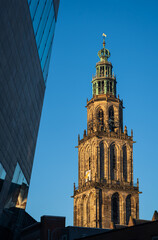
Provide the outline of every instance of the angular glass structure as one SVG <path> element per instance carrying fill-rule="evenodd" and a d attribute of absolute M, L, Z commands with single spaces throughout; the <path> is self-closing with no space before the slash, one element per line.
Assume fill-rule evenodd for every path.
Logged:
<path fill-rule="evenodd" d="M 59 0 L 1 0 L 0 3 L 0 65 L 0 217 L 0 225 L 4 225 L 3 219 L 5 212 L 14 207 L 21 209 L 25 209 L 30 181 L 35 149 L 39 126 L 48 73 L 48 70 L 52 47 L 53 40 L 59 4 Z"/>
<path fill-rule="evenodd" d="M 39 56 L 44 79 L 46 83 L 46 81 L 48 73 L 48 69 L 50 60 L 52 45 L 54 34 L 56 19 L 56 15 L 54 5 L 55 5 L 53 0 L 42 0 L 38 1 L 32 0 L 28 0 L 32 22 L 38 51 Z"/>

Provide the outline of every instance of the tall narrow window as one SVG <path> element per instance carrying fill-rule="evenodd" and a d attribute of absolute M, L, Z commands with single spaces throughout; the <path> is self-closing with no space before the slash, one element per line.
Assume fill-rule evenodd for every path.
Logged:
<path fill-rule="evenodd" d="M 102 89 L 101 93 L 104 94 L 104 81 L 102 81 Z"/>
<path fill-rule="evenodd" d="M 89 156 L 89 170 L 91 170 L 91 158 Z"/>
<path fill-rule="evenodd" d="M 103 111 L 101 108 L 98 113 L 98 116 L 97 116 L 100 130 L 103 130 L 104 128 L 104 116 Z"/>
<path fill-rule="evenodd" d="M 123 119 L 122 114 L 122 108 L 120 106 L 119 111 L 119 123 L 121 127 L 121 130 L 123 130 L 123 124 L 122 117 Z"/>
<path fill-rule="evenodd" d="M 123 177 L 126 182 L 127 180 L 127 151 L 126 146 L 123 146 Z"/>
<path fill-rule="evenodd" d="M 111 180 L 117 180 L 117 151 L 115 145 L 116 144 L 112 144 L 110 147 L 110 170 Z"/>
<path fill-rule="evenodd" d="M 126 199 L 126 223 L 128 226 L 129 219 L 131 215 L 131 195 L 128 195 Z"/>
<path fill-rule="evenodd" d="M 104 66 L 101 66 L 100 69 L 100 75 L 101 77 L 104 76 Z"/>
<path fill-rule="evenodd" d="M 114 110 L 112 105 L 109 109 L 109 129 L 110 131 L 114 131 Z"/>
<path fill-rule="evenodd" d="M 112 92 L 112 82 L 110 82 L 110 92 Z"/>
<path fill-rule="evenodd" d="M 100 179 L 104 179 L 104 146 L 103 142 L 100 142 L 99 146 L 100 148 Z"/>
<path fill-rule="evenodd" d="M 109 92 L 109 81 L 107 81 L 107 92 Z"/>
<path fill-rule="evenodd" d="M 111 219 L 114 224 L 118 224 L 120 223 L 119 216 L 119 195 L 120 194 L 116 193 L 112 195 L 111 204 Z"/>
<path fill-rule="evenodd" d="M 112 162 L 112 169 L 115 170 L 116 168 L 116 161 L 115 150 L 116 149 L 112 148 L 112 159 L 113 157 Z"/>

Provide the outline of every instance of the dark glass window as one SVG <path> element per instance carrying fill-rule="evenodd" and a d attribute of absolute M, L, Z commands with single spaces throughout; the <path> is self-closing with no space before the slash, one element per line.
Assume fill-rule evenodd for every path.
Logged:
<path fill-rule="evenodd" d="M 98 117 L 97 115 L 99 126 L 101 129 L 102 130 L 103 130 L 104 122 L 104 116 L 103 111 L 101 108 L 98 113 Z"/>
<path fill-rule="evenodd" d="M 126 182 L 127 180 L 127 151 L 126 146 L 123 146 L 123 177 Z"/>
<path fill-rule="evenodd" d="M 110 82 L 110 92 L 112 92 L 112 82 Z"/>
<path fill-rule="evenodd" d="M 116 144 L 112 144 L 110 147 L 110 170 L 111 180 L 117 180 L 117 151 L 115 145 Z"/>
<path fill-rule="evenodd" d="M 100 148 L 100 178 L 103 179 L 104 179 L 104 146 L 103 142 L 100 142 L 99 146 Z"/>
<path fill-rule="evenodd" d="M 113 170 L 116 169 L 116 161 L 115 150 L 116 149 L 112 148 L 112 168 Z"/>
<path fill-rule="evenodd" d="M 99 81 L 98 83 L 98 94 L 100 94 L 101 90 L 101 85 Z"/>
<path fill-rule="evenodd" d="M 119 219 L 119 195 L 120 194 L 116 193 L 112 195 L 111 204 L 111 219 L 114 224 L 119 224 L 120 220 Z"/>
<path fill-rule="evenodd" d="M 109 92 L 109 81 L 107 81 L 107 92 Z"/>
<path fill-rule="evenodd" d="M 126 199 L 126 223 L 128 226 L 129 219 L 131 215 L 131 195 L 128 195 Z"/>
<path fill-rule="evenodd" d="M 109 109 L 109 129 L 110 131 L 114 131 L 114 110 L 112 105 Z"/>
<path fill-rule="evenodd" d="M 104 81 L 102 81 L 102 91 L 100 92 L 104 93 Z"/>

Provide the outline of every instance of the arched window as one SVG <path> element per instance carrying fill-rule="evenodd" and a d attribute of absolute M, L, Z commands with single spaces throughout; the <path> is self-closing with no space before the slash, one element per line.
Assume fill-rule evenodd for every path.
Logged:
<path fill-rule="evenodd" d="M 98 112 L 97 117 L 99 125 L 100 130 L 103 130 L 104 128 L 104 114 L 102 109 L 101 108 Z"/>
<path fill-rule="evenodd" d="M 126 224 L 128 224 L 130 216 L 131 216 L 131 195 L 128 195 L 126 199 Z"/>
<path fill-rule="evenodd" d="M 110 170 L 111 180 L 117 180 L 117 152 L 115 144 L 112 144 L 110 147 Z"/>
<path fill-rule="evenodd" d="M 100 179 L 104 179 L 104 146 L 103 142 L 100 142 L 99 146 L 100 150 Z"/>
<path fill-rule="evenodd" d="M 125 144 L 123 147 L 123 177 L 126 182 L 127 180 L 127 150 Z"/>
<path fill-rule="evenodd" d="M 111 219 L 113 223 L 118 224 L 120 223 L 119 210 L 119 195 L 118 193 L 114 193 L 112 196 L 111 201 Z"/>
<path fill-rule="evenodd" d="M 112 105 L 109 109 L 109 129 L 110 131 L 114 131 L 114 110 Z"/>

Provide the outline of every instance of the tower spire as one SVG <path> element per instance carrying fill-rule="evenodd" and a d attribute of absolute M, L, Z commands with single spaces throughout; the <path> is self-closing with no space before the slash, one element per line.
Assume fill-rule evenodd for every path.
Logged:
<path fill-rule="evenodd" d="M 116 79 L 112 71 L 113 66 L 112 66 L 111 62 L 108 61 L 109 56 L 110 58 L 110 53 L 108 49 L 105 48 L 105 38 L 107 35 L 103 33 L 102 35 L 103 37 L 103 47 L 98 53 L 100 60 L 97 64 L 96 62 L 96 74 L 93 78 L 92 80 L 93 96 L 94 98 L 96 95 L 100 95 L 104 94 L 104 95 L 116 97 Z"/>
<path fill-rule="evenodd" d="M 105 37 L 107 37 L 107 35 L 103 33 L 102 35 L 103 37 L 103 48 L 105 48 Z"/>

